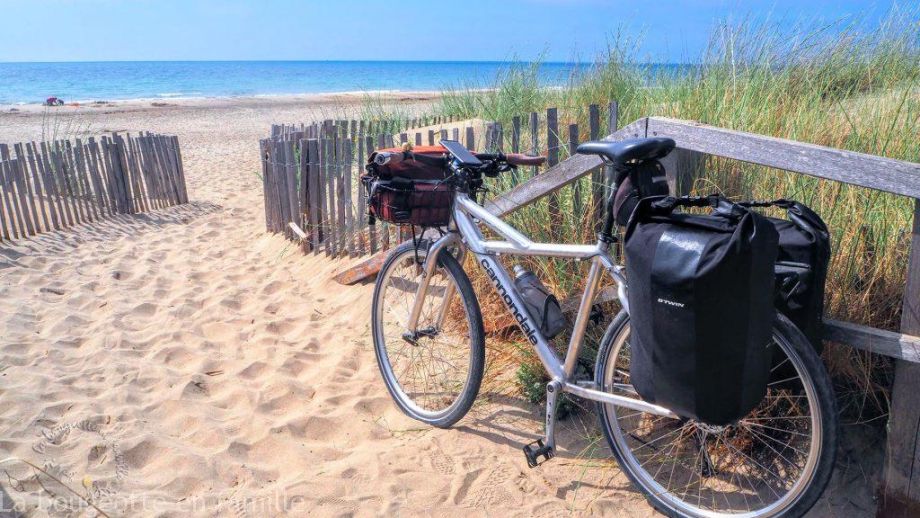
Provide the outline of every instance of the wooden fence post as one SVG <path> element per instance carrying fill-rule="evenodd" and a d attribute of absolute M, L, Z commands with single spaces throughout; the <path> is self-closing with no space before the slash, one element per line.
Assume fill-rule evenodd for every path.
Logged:
<path fill-rule="evenodd" d="M 592 219 L 595 223 L 596 230 L 599 230 L 603 220 L 603 213 L 606 187 L 605 180 L 604 167 L 599 167 L 594 170 L 590 176 L 591 190 L 591 195 Z M 589 107 L 589 141 L 597 141 L 600 137 L 600 110 L 598 104 L 591 104 Z"/>
<path fill-rule="evenodd" d="M 557 108 L 549 108 L 547 111 L 547 166 L 551 168 L 559 163 L 559 152 Z M 549 204 L 549 209 L 552 228 L 552 231 L 558 231 L 562 223 L 562 215 L 560 211 L 560 200 L 557 190 L 550 195 Z"/>
<path fill-rule="evenodd" d="M 309 205 L 309 223 L 311 242 L 311 250 L 314 254 L 319 252 L 322 241 L 322 213 L 321 209 L 322 205 L 319 159 L 319 141 L 315 138 L 310 138 L 307 142 L 308 165 L 307 170 L 305 175 L 308 183 Z"/>
<path fill-rule="evenodd" d="M 583 179 L 580 179 L 574 182 L 573 191 L 573 207 L 576 218 L 580 218 L 582 213 L 583 206 L 582 201 L 583 193 L 582 191 Z M 569 156 L 574 156 L 579 142 L 579 129 L 577 124 L 570 124 L 568 128 L 568 148 Z"/>
<path fill-rule="evenodd" d="M 349 257 L 356 257 L 355 240 L 354 205 L 353 200 L 352 177 L 352 169 L 353 165 L 352 156 L 352 140 L 346 139 L 343 143 L 343 186 L 342 190 L 344 197 L 344 219 L 346 246 Z"/>
<path fill-rule="evenodd" d="M 876 516 L 887 518 L 908 518 L 920 516 L 920 364 L 897 359 L 893 381 L 883 483 Z M 920 335 L 920 197 L 914 201 L 913 225 L 902 311 L 901 334 Z"/>
<path fill-rule="evenodd" d="M 679 196 L 688 194 L 692 191 L 693 184 L 698 174 L 701 165 L 705 163 L 705 155 L 692 151 L 678 148 L 673 150 L 669 155 L 660 160 L 665 169 L 670 194 Z"/>
<path fill-rule="evenodd" d="M 371 253 L 376 253 L 378 248 L 377 241 L 377 227 L 379 223 L 376 221 L 374 225 L 368 225 L 368 236 Z M 369 135 L 365 137 L 365 156 L 362 156 L 362 161 L 367 162 L 374 149 L 372 136 Z M 416 132 L 416 140 L 417 144 L 421 145 L 421 134 Z"/>

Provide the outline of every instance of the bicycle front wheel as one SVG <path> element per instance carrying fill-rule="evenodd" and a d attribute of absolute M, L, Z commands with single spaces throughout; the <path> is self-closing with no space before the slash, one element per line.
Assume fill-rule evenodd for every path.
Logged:
<path fill-rule="evenodd" d="M 377 277 L 372 308 L 372 332 L 378 365 L 387 388 L 399 408 L 410 417 L 434 426 L 445 428 L 454 424 L 468 412 L 479 390 L 483 374 L 485 353 L 483 324 L 480 309 L 471 284 L 460 264 L 447 249 L 441 252 L 424 301 L 416 330 L 410 334 L 408 324 L 428 249 L 424 243 L 416 249 L 410 242 L 396 248 L 384 264 Z"/>
<path fill-rule="evenodd" d="M 673 419 L 606 404 L 598 404 L 600 423 L 609 445 L 624 472 L 658 510 L 673 517 L 799 517 L 814 505 L 829 481 L 835 460 L 837 429 L 836 406 L 829 377 L 817 354 L 802 333 L 785 316 L 777 315 L 772 339 L 767 346 L 774 360 L 765 398 L 751 413 L 729 426 L 715 426 L 687 419 Z M 599 350 L 595 381 L 602 390 L 638 398 L 630 380 L 631 351 L 629 317 L 622 311 L 610 325 Z"/>

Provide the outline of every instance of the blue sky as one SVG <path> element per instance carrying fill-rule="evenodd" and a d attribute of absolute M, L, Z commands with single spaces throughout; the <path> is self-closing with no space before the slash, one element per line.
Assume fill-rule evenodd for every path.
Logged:
<path fill-rule="evenodd" d="M 323 0 L 0 0 L 0 61 L 183 60 L 506 60 L 510 59 L 591 60 L 615 33 L 641 40 L 642 61 L 690 62 L 701 53 L 713 28 L 721 21 L 764 19 L 788 24 L 805 21 L 816 23 L 846 20 L 873 25 L 891 9 L 892 1 L 768 0 L 627 0 L 391 0 L 387 1 Z"/>

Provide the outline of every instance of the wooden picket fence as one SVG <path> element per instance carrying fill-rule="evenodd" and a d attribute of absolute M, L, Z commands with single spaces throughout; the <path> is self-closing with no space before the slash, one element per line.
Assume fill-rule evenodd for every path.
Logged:
<path fill-rule="evenodd" d="M 379 221 L 374 225 L 368 225 L 366 202 L 360 179 L 367 159 L 375 149 L 394 147 L 410 142 L 414 145 L 436 145 L 442 138 L 461 141 L 468 149 L 480 152 L 508 151 L 547 156 L 547 165 L 517 171 L 510 177 L 510 188 L 558 164 L 562 158 L 572 155 L 580 140 L 597 139 L 616 129 L 617 103 L 612 101 L 607 107 L 593 105 L 586 107 L 587 129 L 575 124 L 559 125 L 559 110 L 551 108 L 545 112 L 513 117 L 509 129 L 496 122 L 454 120 L 445 116 L 393 121 L 333 120 L 296 125 L 273 125 L 270 137 L 260 141 L 266 229 L 302 243 L 304 252 L 323 253 L 327 255 L 356 257 L 385 250 L 405 239 L 407 230 Z M 604 192 L 603 170 L 598 168 L 591 183 L 576 184 L 576 199 L 583 199 L 582 189 L 591 188 L 590 198 L 596 210 L 600 210 Z"/>
<path fill-rule="evenodd" d="M 135 136 L 114 134 L 98 138 L 19 143 L 11 145 L 0 144 L 0 240 L 18 239 L 53 230 L 58 230 L 120 214 L 132 214 L 188 202 L 181 154 L 177 137 L 145 133 Z"/>

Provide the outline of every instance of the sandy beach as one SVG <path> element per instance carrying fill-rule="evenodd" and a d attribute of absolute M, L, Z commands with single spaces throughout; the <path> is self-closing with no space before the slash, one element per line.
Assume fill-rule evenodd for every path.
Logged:
<path fill-rule="evenodd" d="M 586 514 L 631 517 L 658 515 L 610 461 L 597 460 L 608 453 L 590 415 L 562 422 L 559 457 L 538 469 L 528 469 L 519 447 L 542 431 L 542 410 L 515 398 L 493 398 L 501 403 L 480 403 L 452 430 L 431 429 L 402 415 L 390 399 L 378 373 L 368 328 L 372 285 L 342 287 L 330 278 L 351 263 L 304 255 L 285 239 L 264 232 L 258 141 L 273 123 L 307 121 L 358 111 L 360 94 L 207 100 L 168 100 L 166 106 L 152 106 L 150 101 L 58 108 L 51 123 L 39 107 L 4 107 L 0 112 L 0 143 L 42 139 L 42 127 L 85 133 L 152 131 L 179 135 L 192 203 L 130 217 L 121 217 L 0 246 L 0 460 L 13 456 L 44 467 L 82 495 L 91 492 L 95 503 L 110 516 L 565 516 Z M 843 454 L 831 486 L 809 516 L 874 516 L 870 470 L 880 459 L 870 446 Z M 36 516 L 96 516 L 97 512 L 73 497 L 55 505 L 47 496 L 49 490 L 67 498 L 67 492 L 45 478 L 46 490 L 33 481 L 34 470 L 19 461 L 0 464 L 0 501 L 33 509 Z M 434 97 L 431 93 L 386 94 L 404 109 L 421 109 Z M 870 468 L 848 463 L 861 456 Z"/>

